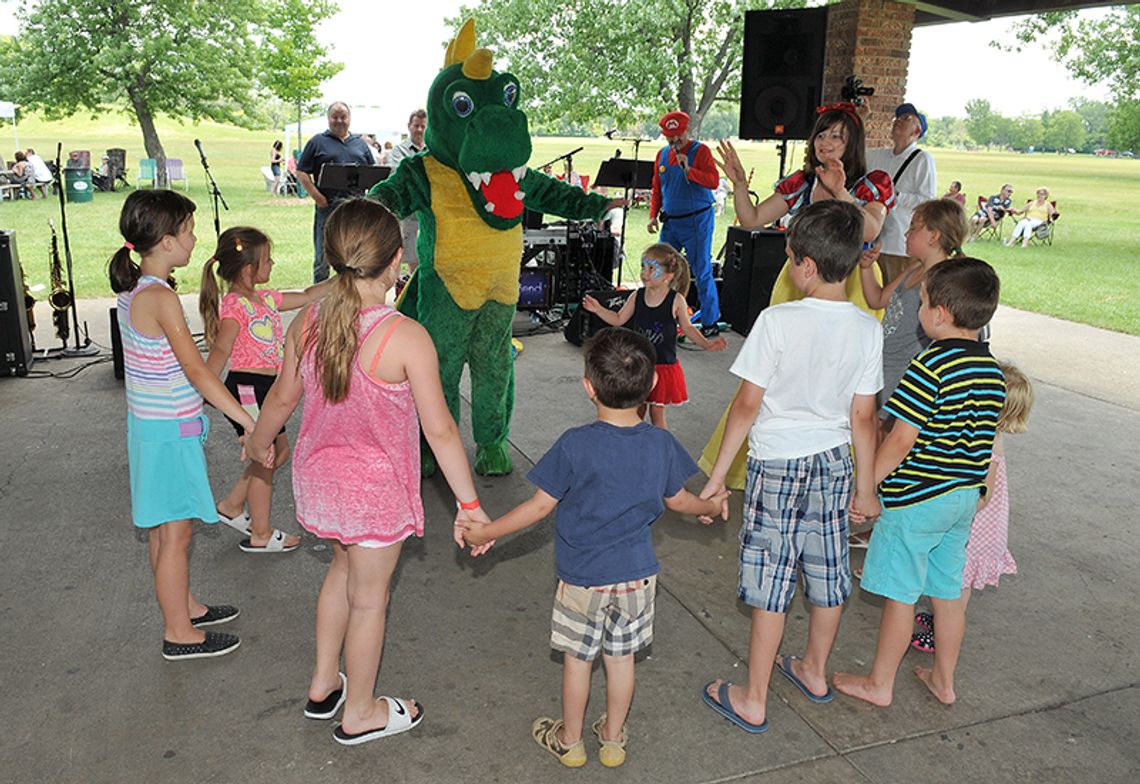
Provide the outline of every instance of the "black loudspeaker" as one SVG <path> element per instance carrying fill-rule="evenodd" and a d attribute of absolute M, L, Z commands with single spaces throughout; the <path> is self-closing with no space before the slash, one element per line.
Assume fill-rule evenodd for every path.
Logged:
<path fill-rule="evenodd" d="M 608 325 L 595 315 L 587 311 L 582 307 L 578 307 L 565 328 L 563 333 L 566 340 L 577 346 L 582 346 L 586 340 Z M 595 298 L 605 307 L 614 312 L 620 311 L 627 299 L 633 292 L 628 290 L 597 290 L 587 292 L 587 295 Z"/>
<path fill-rule="evenodd" d="M 14 231 L 0 230 L 0 376 L 27 375 L 34 361 L 31 337 L 28 327 L 28 318 L 25 305 L 23 277 L 18 257 Z"/>
<path fill-rule="evenodd" d="M 740 139 L 807 139 L 813 127 L 816 107 L 821 104 L 827 21 L 827 7 L 775 11 L 750 11 L 746 12 L 739 133 Z"/>
<path fill-rule="evenodd" d="M 734 226 L 728 229 L 721 301 L 722 318 L 739 334 L 747 335 L 760 312 L 769 304 L 774 285 L 786 259 L 786 232 L 766 229 L 749 230 Z"/>

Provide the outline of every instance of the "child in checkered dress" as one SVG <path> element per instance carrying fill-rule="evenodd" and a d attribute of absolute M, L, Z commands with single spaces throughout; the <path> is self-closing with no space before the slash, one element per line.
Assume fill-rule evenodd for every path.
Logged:
<path fill-rule="evenodd" d="M 527 476 L 539 488 L 533 497 L 490 525 L 460 523 L 465 541 L 475 547 L 534 525 L 555 510 L 555 557 L 558 579 L 552 620 L 551 647 L 564 653 L 562 718 L 538 718 L 531 729 L 534 740 L 568 767 L 580 767 L 587 759 L 583 736 L 593 659 L 602 654 L 607 681 L 607 710 L 591 726 L 600 743 L 599 761 L 611 768 L 624 763 L 628 726 L 626 721 L 634 690 L 634 655 L 652 642 L 656 576 L 660 568 L 653 549 L 650 527 L 666 508 L 681 514 L 700 516 L 706 525 L 722 508 L 727 491 L 702 501 L 686 490 L 683 483 L 699 469 L 672 434 L 642 421 L 637 413 L 655 383 L 655 351 L 648 338 L 629 330 L 614 327 L 597 333 L 585 346 L 584 390 L 597 409 L 598 421 L 566 431 Z"/>
<path fill-rule="evenodd" d="M 758 733 L 767 730 L 766 703 L 773 666 L 814 703 L 833 700 L 825 669 L 852 583 L 848 559 L 848 508 L 873 516 L 879 511 L 872 476 L 876 436 L 876 394 L 882 386 L 882 331 L 876 319 L 848 301 L 845 282 L 856 266 L 862 249 L 863 216 L 856 206 L 836 199 L 813 203 L 793 218 L 788 231 L 789 272 L 805 299 L 769 307 L 760 314 L 730 371 L 742 380 L 730 410 L 721 447 L 701 498 L 722 494 L 731 462 L 747 435 L 749 447 L 740 554 L 739 597 L 753 609 L 747 683 L 739 685 L 715 679 L 701 692 L 705 705 L 747 732 Z M 777 656 L 800 570 L 811 615 L 805 656 Z"/>

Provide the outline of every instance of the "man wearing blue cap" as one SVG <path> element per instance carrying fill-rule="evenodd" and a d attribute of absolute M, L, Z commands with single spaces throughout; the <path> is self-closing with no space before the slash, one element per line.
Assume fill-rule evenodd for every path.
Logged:
<path fill-rule="evenodd" d="M 891 175 L 897 203 L 888 214 L 882 229 L 879 262 L 886 283 L 902 274 L 910 261 L 906 252 L 906 234 L 915 208 L 924 201 L 936 198 L 937 190 L 935 164 L 932 156 L 917 146 L 917 142 L 927 131 L 927 119 L 910 102 L 900 104 L 896 109 L 891 131 L 892 146 L 867 150 L 867 171 L 879 169 Z"/>

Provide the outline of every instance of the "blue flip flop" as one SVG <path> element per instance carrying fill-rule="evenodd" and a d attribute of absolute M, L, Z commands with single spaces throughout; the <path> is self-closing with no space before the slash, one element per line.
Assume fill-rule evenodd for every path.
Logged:
<path fill-rule="evenodd" d="M 800 657 L 781 655 L 775 665 L 777 670 L 794 685 L 813 703 L 827 703 L 833 701 L 834 695 L 830 687 L 824 695 L 818 695 L 811 692 L 807 686 L 801 679 L 797 677 L 790 663 Z"/>
<path fill-rule="evenodd" d="M 723 682 L 718 690 L 719 703 L 708 695 L 708 688 L 714 682 L 709 682 L 702 690 L 702 700 L 714 711 L 747 732 L 754 734 L 762 733 L 770 727 L 767 720 L 758 725 L 749 723 L 736 713 L 730 702 L 729 693 L 730 682 Z"/>

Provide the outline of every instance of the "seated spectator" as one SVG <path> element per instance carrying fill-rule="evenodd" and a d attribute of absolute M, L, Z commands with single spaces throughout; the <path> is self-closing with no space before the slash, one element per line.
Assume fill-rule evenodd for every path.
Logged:
<path fill-rule="evenodd" d="M 45 199 L 48 195 L 47 186 L 52 183 L 54 178 L 52 173 L 46 162 L 39 156 L 35 152 L 33 148 L 29 148 L 25 151 L 27 164 L 30 169 L 32 179 L 30 183 L 33 189 L 38 188 Z"/>
<path fill-rule="evenodd" d="M 1011 198 L 1013 193 L 1013 186 L 1009 184 L 1004 184 L 1001 189 L 1000 193 L 990 197 L 983 207 L 976 212 L 971 218 L 972 230 L 967 242 L 974 240 L 986 226 L 995 228 L 1000 220 L 1004 217 L 1005 213 L 1011 210 L 1012 204 Z"/>
<path fill-rule="evenodd" d="M 944 199 L 948 199 L 957 202 L 959 205 L 964 207 L 966 203 L 966 196 L 961 190 L 961 185 L 960 181 L 953 181 L 950 185 L 949 190 L 941 197 Z"/>
<path fill-rule="evenodd" d="M 34 199 L 34 191 L 29 187 L 32 183 L 32 175 L 31 170 L 27 162 L 26 154 L 21 151 L 15 151 L 15 161 L 12 167 L 8 172 L 8 181 L 13 184 L 21 186 L 17 193 L 29 199 Z"/>
<path fill-rule="evenodd" d="M 1018 221 L 1010 238 L 1004 243 L 1008 246 L 1014 246 L 1020 237 L 1022 241 L 1022 247 L 1027 247 L 1034 230 L 1045 222 L 1054 218 L 1058 214 L 1054 207 L 1049 200 L 1049 191 L 1043 187 L 1039 187 L 1036 192 L 1036 200 L 1027 202 L 1023 210 L 1009 209 L 1011 215 L 1020 214 L 1024 216 Z"/>

